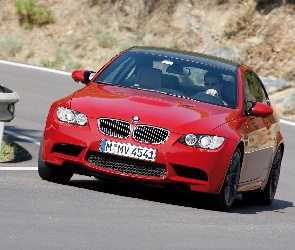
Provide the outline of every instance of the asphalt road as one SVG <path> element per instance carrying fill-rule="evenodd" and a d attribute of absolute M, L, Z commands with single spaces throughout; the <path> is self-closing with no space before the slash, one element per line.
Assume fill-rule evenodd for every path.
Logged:
<path fill-rule="evenodd" d="M 68 73 L 61 74 L 2 64 L 0 61 L 0 83 L 16 91 L 20 96 L 20 101 L 16 106 L 16 118 L 5 126 L 5 131 L 18 136 L 9 137 L 21 147 L 26 155 L 19 162 L 0 163 L 0 249 L 157 249 L 295 249 L 295 198 L 294 194 L 295 186 L 294 152 L 295 146 L 295 127 L 287 124 L 281 125 L 286 144 L 280 180 L 276 196 L 272 206 L 245 205 L 238 196 L 232 209 L 227 213 L 208 210 L 197 197 L 178 195 L 160 189 L 100 181 L 93 178 L 75 175 L 67 185 L 60 185 L 41 180 L 36 170 L 2 170 L 17 167 L 22 169 L 37 168 L 38 142 L 42 135 L 48 109 L 53 101 L 83 87 L 73 81 Z M 26 138 L 21 139 L 19 135 L 29 137 L 31 141 Z"/>

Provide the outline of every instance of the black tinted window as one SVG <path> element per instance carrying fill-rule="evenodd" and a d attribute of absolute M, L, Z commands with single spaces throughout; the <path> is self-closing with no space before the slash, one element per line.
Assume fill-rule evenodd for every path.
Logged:
<path fill-rule="evenodd" d="M 253 73 L 249 72 L 245 72 L 244 79 L 244 87 L 245 99 L 257 102 L 262 102 L 260 103 L 268 104 L 268 99 L 265 91 L 260 81 L 259 80 Z"/>
<path fill-rule="evenodd" d="M 124 53 L 108 66 L 94 81 L 127 87 L 136 88 L 166 94 L 197 100 L 223 106 L 234 108 L 237 106 L 237 72 L 198 62 L 197 57 L 193 60 L 188 60 L 180 57 L 173 57 L 157 55 L 150 53 L 136 52 L 128 51 Z M 223 103 L 212 97 L 207 97 L 203 99 L 199 99 L 199 93 L 203 93 L 207 90 L 204 85 L 204 76 L 208 71 L 215 72 L 222 76 L 222 95 Z"/>

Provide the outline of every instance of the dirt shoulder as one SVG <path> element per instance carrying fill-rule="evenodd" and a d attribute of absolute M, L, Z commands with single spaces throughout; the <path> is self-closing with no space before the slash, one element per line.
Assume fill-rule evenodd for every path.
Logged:
<path fill-rule="evenodd" d="M 254 68 L 258 74 L 268 77 L 273 77 L 295 82 L 294 68 L 295 64 L 293 57 L 295 49 L 295 4 L 269 4 L 268 7 L 258 8 L 255 0 L 235 1 L 231 0 L 215 1 L 165 0 L 161 1 L 155 0 L 146 1 L 139 0 L 135 6 L 132 1 L 122 0 L 115 1 L 107 0 L 70 0 L 39 0 L 35 2 L 38 7 L 51 10 L 56 22 L 42 26 L 35 25 L 32 29 L 25 30 L 21 27 L 13 0 L 0 1 L 0 27 L 1 37 L 0 58 L 37 65 L 49 66 L 61 69 L 73 70 L 77 67 L 97 69 L 106 61 L 123 49 L 135 45 L 160 46 L 200 52 L 208 51 L 229 44 L 233 45 L 247 64 Z"/>

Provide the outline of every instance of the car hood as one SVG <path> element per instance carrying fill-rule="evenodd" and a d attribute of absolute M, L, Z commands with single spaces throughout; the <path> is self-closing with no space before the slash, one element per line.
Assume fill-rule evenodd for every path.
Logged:
<path fill-rule="evenodd" d="M 236 118 L 237 111 L 227 108 L 177 97 L 148 91 L 126 88 L 115 86 L 96 84 L 92 84 L 76 92 L 72 97 L 71 104 L 71 108 L 84 114 L 89 117 L 95 118 L 106 117 L 119 119 L 128 121 L 132 123 L 132 117 L 137 116 L 141 119 L 137 124 L 147 124 L 166 128 L 175 133 L 208 133 L 217 127 Z"/>

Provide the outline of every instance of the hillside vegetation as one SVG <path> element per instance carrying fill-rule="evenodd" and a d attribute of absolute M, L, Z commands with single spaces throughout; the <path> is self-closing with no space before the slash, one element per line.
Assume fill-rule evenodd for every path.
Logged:
<path fill-rule="evenodd" d="M 294 58 L 295 44 L 295 1 L 279 0 L 214 0 L 210 1 L 194 0 L 62 0 L 0 0 L 0 58 L 20 62 L 68 70 L 80 68 L 98 69 L 110 58 L 121 50 L 134 45 L 141 45 L 156 46 L 204 52 L 229 44 L 235 47 L 245 63 L 253 67 L 260 75 L 279 78 L 289 81 L 295 81 L 295 62 Z M 22 4 L 27 7 L 19 11 Z"/>

